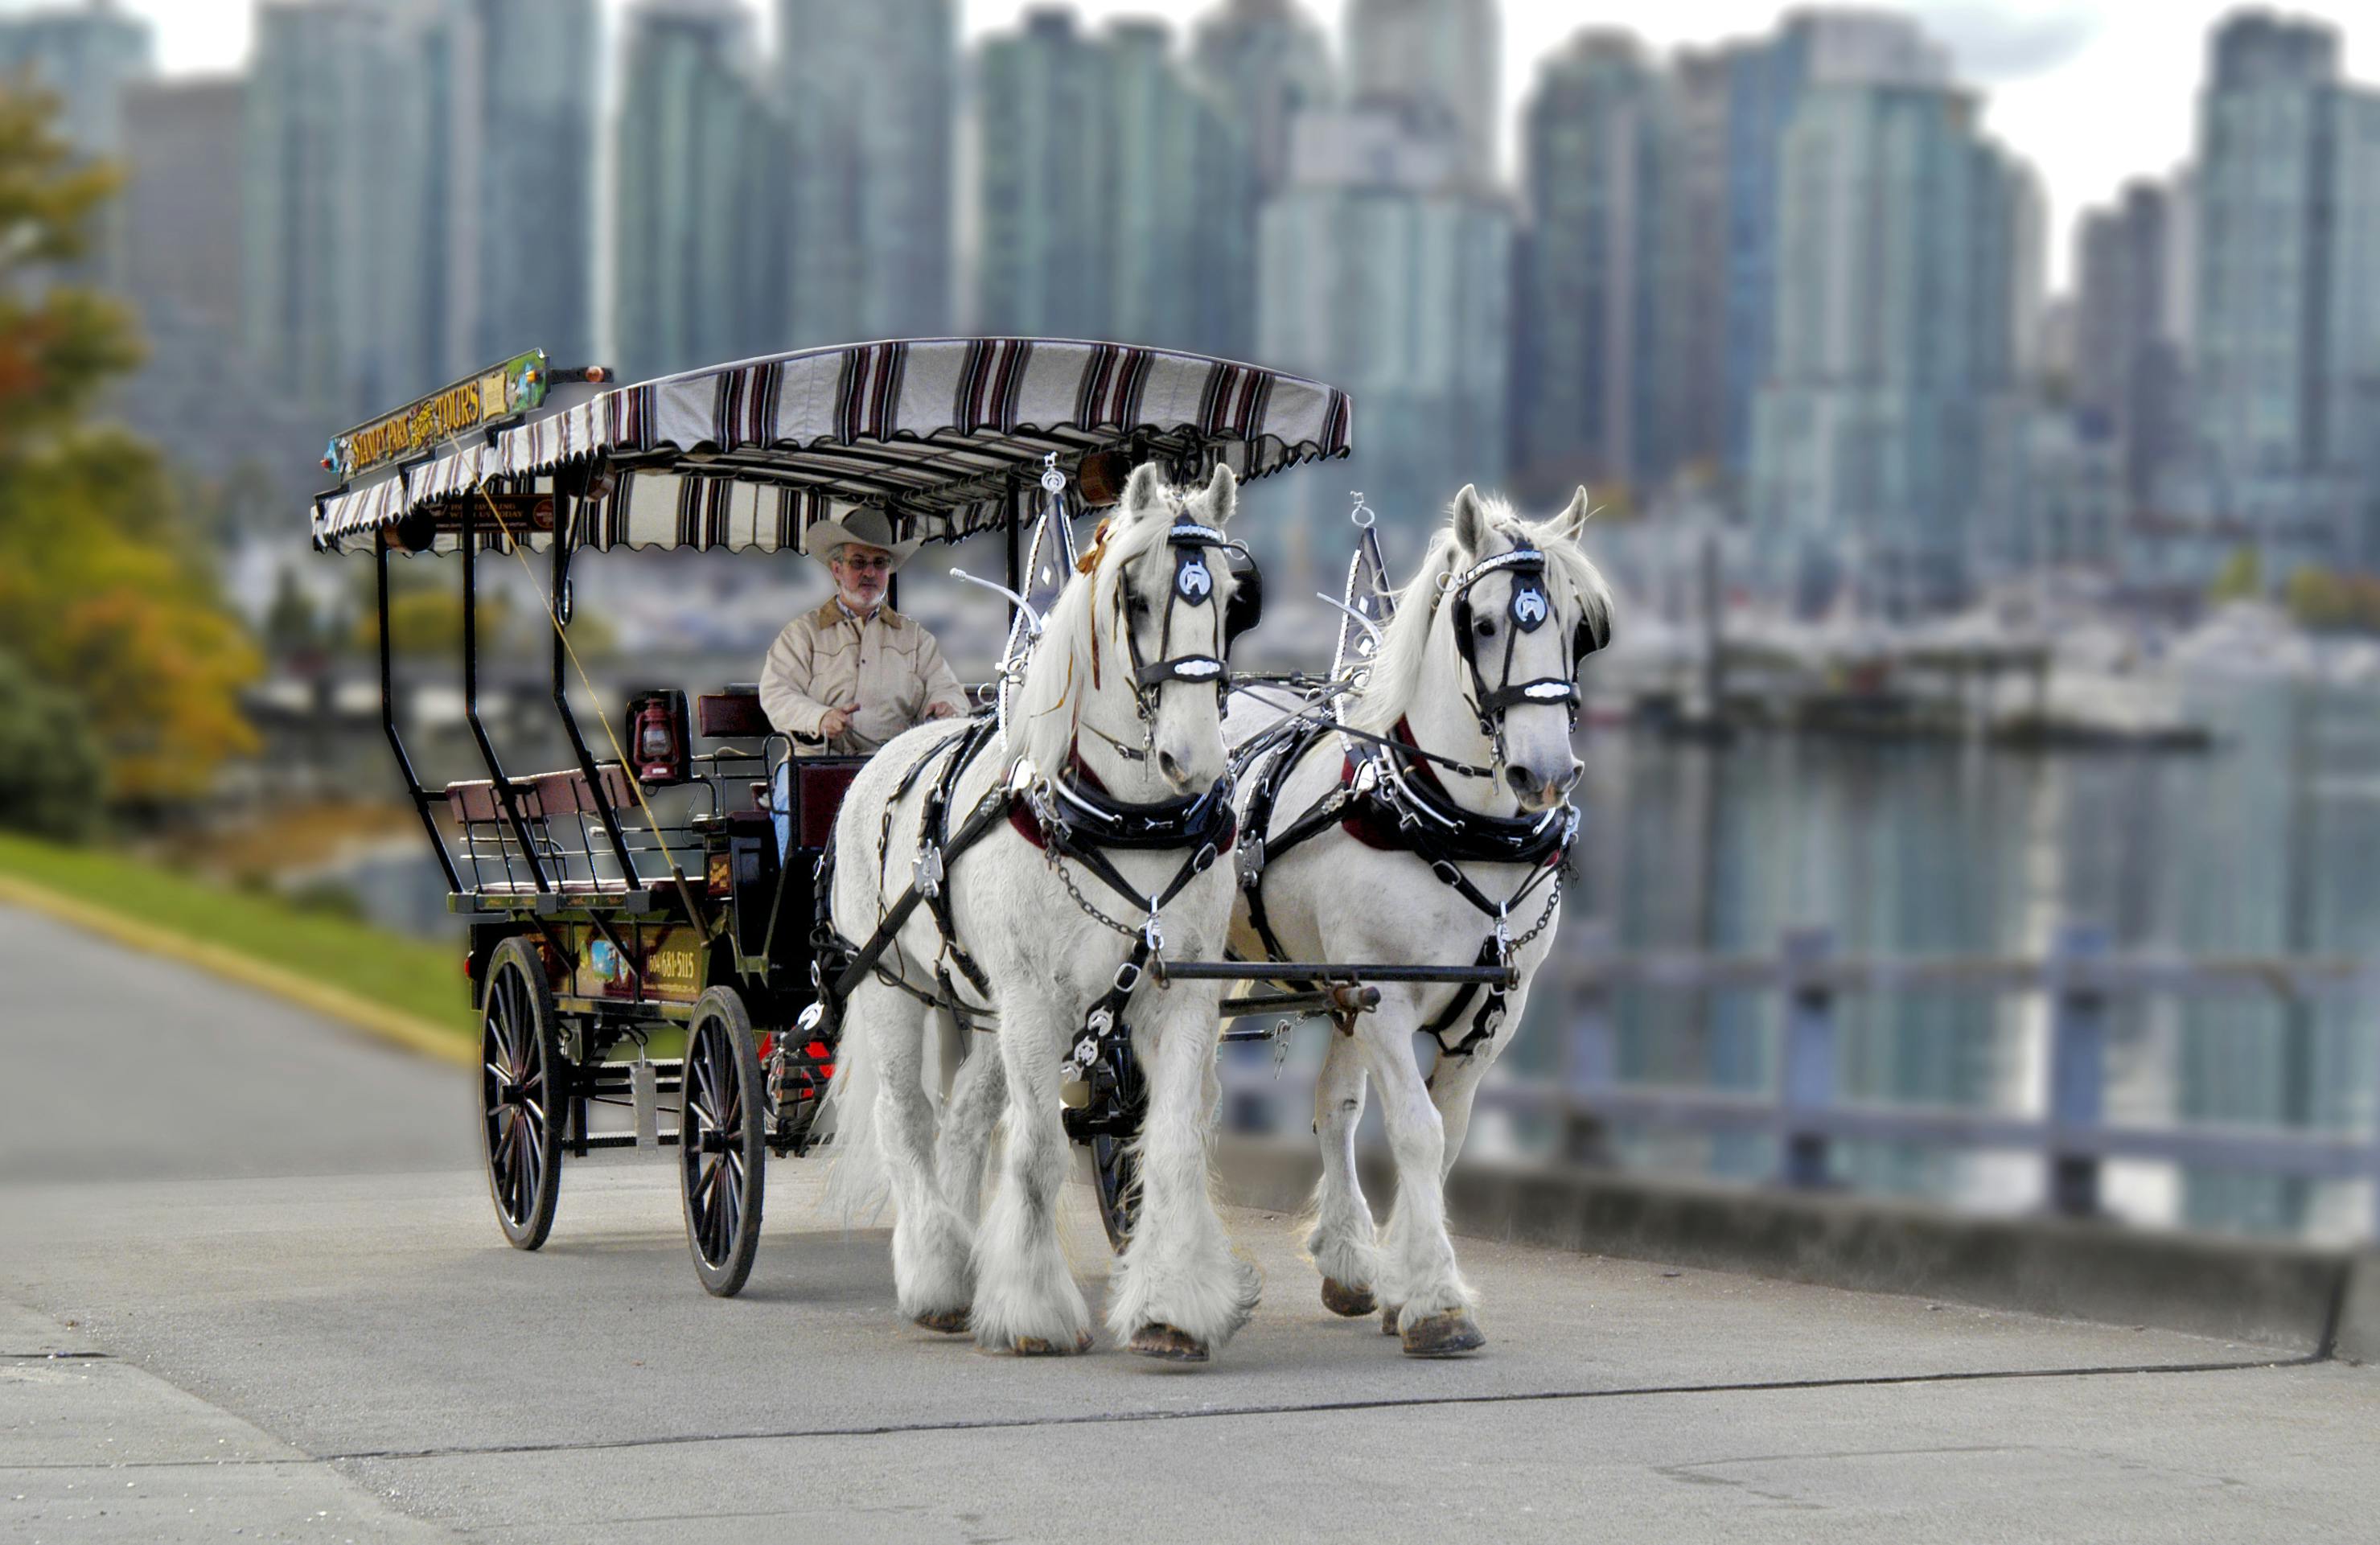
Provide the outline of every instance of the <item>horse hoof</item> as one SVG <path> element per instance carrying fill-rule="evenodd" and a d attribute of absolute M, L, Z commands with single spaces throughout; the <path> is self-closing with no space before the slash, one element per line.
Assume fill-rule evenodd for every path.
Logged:
<path fill-rule="evenodd" d="M 1400 1334 L 1399 1322 L 1402 1311 L 1400 1306 L 1383 1306 L 1382 1312 L 1381 1331 L 1384 1335 L 1396 1336 Z"/>
<path fill-rule="evenodd" d="M 915 1317 L 915 1323 L 921 1328 L 944 1334 L 963 1334 L 969 1329 L 970 1312 L 965 1308 L 924 1311 Z"/>
<path fill-rule="evenodd" d="M 1016 1338 L 1013 1349 L 1017 1356 L 1033 1357 L 1077 1355 L 1088 1352 L 1093 1344 L 1093 1337 L 1088 1331 L 1081 1332 L 1071 1346 L 1065 1346 L 1043 1338 L 1026 1336 Z"/>
<path fill-rule="evenodd" d="M 1129 1341 L 1129 1349 L 1137 1354 L 1168 1361 L 1185 1363 L 1205 1363 L 1210 1355 L 1207 1346 L 1185 1332 L 1169 1325 L 1153 1322 L 1141 1327 Z"/>
<path fill-rule="evenodd" d="M 1321 1283 L 1321 1299 L 1325 1308 L 1333 1314 L 1348 1318 L 1361 1318 L 1375 1312 L 1378 1307 L 1376 1297 L 1370 1289 L 1351 1287 L 1327 1276 Z"/>
<path fill-rule="evenodd" d="M 1402 1332 L 1402 1350 L 1407 1356 L 1418 1357 L 1452 1357 L 1474 1352 L 1485 1344 L 1486 1337 L 1470 1315 L 1461 1310 L 1424 1317 Z"/>

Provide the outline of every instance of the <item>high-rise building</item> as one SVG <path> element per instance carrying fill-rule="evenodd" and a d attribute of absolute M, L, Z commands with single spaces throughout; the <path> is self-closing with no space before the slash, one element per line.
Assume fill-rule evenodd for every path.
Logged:
<path fill-rule="evenodd" d="M 776 98 L 791 134 L 783 171 L 790 205 L 787 323 L 793 347 L 879 337 L 935 335 L 951 328 L 953 244 L 954 105 L 960 97 L 954 0 L 777 0 Z"/>
<path fill-rule="evenodd" d="M 243 129 L 248 89 L 239 78 L 153 80 L 127 87 L 122 103 L 122 155 L 128 176 L 124 196 L 127 292 L 145 315 L 167 310 L 216 328 L 228 339 L 237 340 L 240 324 L 245 234 L 242 219 Z"/>
<path fill-rule="evenodd" d="M 986 332 L 1097 338 L 1235 356 L 1247 352 L 1254 259 L 1251 238 L 1254 189 L 1246 141 L 1229 127 L 1217 104 L 1184 78 L 1160 23 L 1119 21 L 1095 38 L 1079 33 L 1071 11 L 1030 12 L 1019 31 L 986 41 L 978 62 L 978 137 L 975 224 L 978 234 L 976 324 Z"/>
<path fill-rule="evenodd" d="M 0 16 L 0 81 L 25 76 L 60 100 L 63 135 L 82 153 L 98 158 L 117 155 L 123 148 L 121 93 L 127 84 L 149 77 L 154 68 L 150 23 L 126 13 L 114 0 L 85 0 L 85 4 L 39 6 Z"/>
<path fill-rule="evenodd" d="M 1646 490 L 1669 471 L 1670 423 L 1662 398 L 1662 334 L 1682 319 L 1663 303 L 1674 272 L 1664 267 L 1665 193 L 1671 103 L 1667 83 L 1633 34 L 1587 30 L 1545 62 L 1522 117 L 1524 200 L 1529 226 L 1520 244 L 1515 282 L 1514 471 L 1524 491 L 1543 498 L 1567 494 L 1578 483 Z"/>
<path fill-rule="evenodd" d="M 1195 75 L 1246 140 L 1258 198 L 1269 196 L 1282 185 L 1287 176 L 1291 123 L 1298 114 L 1330 107 L 1337 99 L 1336 75 L 1323 31 L 1296 0 L 1226 0 L 1195 25 L 1190 58 Z"/>
<path fill-rule="evenodd" d="M 973 96 L 977 105 L 975 327 L 981 332 L 1080 337 L 1102 337 L 1111 316 L 1106 242 L 1107 52 L 1079 30 L 1072 11 L 1039 10 L 1028 13 L 1018 31 L 987 40 L 978 53 Z"/>
<path fill-rule="evenodd" d="M 331 429 L 433 386 L 467 365 L 476 309 L 477 203 L 457 191 L 472 186 L 478 146 L 469 116 L 446 110 L 476 91 L 476 38 L 455 29 L 456 13 L 434 0 L 301 0 L 259 7 L 243 143 L 243 333 L 253 362 Z"/>
<path fill-rule="evenodd" d="M 1950 83 L 1949 58 L 1911 18 L 1878 12 L 1823 9 L 1792 13 L 1776 36 L 1727 50 L 1731 74 L 1727 116 L 1729 213 L 1724 466 L 1739 473 L 1750 461 L 1755 396 L 1770 374 L 1776 322 L 1783 145 L 1805 92 L 1817 87 L 1863 85 L 1937 88 Z"/>
<path fill-rule="evenodd" d="M 2298 563 L 2380 562 L 2374 493 L 2380 493 L 2380 314 L 2368 276 L 2380 270 L 2380 94 L 2340 79 L 2338 35 L 2329 28 L 2251 10 L 2229 18 L 2212 33 L 2208 80 L 2201 95 L 2196 181 L 2196 322 L 2193 349 L 2194 465 L 2175 502 L 2210 531 L 2241 532 L 2265 554 L 2265 573 L 2276 578 Z M 2210 549 L 2199 566 L 2220 560 Z"/>
<path fill-rule="evenodd" d="M 1978 578 L 1978 563 L 2004 542 L 2013 493 L 1992 484 L 1993 461 L 2015 456 L 2020 427 L 2010 413 L 2023 274 L 2017 243 L 2027 225 L 2028 175 L 1977 133 L 1972 99 L 1938 86 L 1828 85 L 1805 91 L 1782 149 L 1772 366 L 1757 399 L 1750 511 L 1768 572 L 1803 604 L 1820 604 L 1847 581 L 1877 608 L 1900 613 L 1956 602 Z"/>
<path fill-rule="evenodd" d="M 2071 399 L 2084 434 L 2116 444 L 2128 493 L 2136 504 L 2145 502 L 2155 476 L 2180 449 L 2180 352 L 2167 325 L 2171 313 L 2168 264 L 2173 249 L 2170 203 L 2163 188 L 2145 182 L 2129 184 L 2113 208 L 2086 213 L 2077 234 L 2076 267 L 2079 286 Z"/>
<path fill-rule="evenodd" d="M 87 0 L 79 6 L 47 5 L 0 16 L 0 90 L 22 80 L 57 98 L 59 132 L 79 154 L 95 159 L 119 157 L 124 150 L 123 93 L 152 74 L 152 43 L 148 22 L 126 14 L 113 0 Z M 121 208 L 108 205 L 99 212 L 89 255 L 73 267 L 74 275 L 118 286 L 124 282 L 128 236 Z"/>
<path fill-rule="evenodd" d="M 476 363 L 492 362 L 529 347 L 544 347 L 560 365 L 583 365 L 594 361 L 594 261 L 598 238 L 595 182 L 601 70 L 596 0 L 474 0 L 484 63 L 479 127 L 478 316 L 470 354 Z"/>
<path fill-rule="evenodd" d="M 1665 428 L 1663 464 L 1707 483 L 1727 466 L 1728 312 L 1730 203 L 1730 154 L 1734 63 L 1730 50 L 1682 51 L 1671 76 L 1662 160 L 1660 261 L 1658 416 Z"/>
<path fill-rule="evenodd" d="M 178 468 L 207 477 L 224 478 L 241 468 L 258 469 L 292 497 L 311 490 L 310 472 L 324 428 L 319 403 L 310 420 L 243 352 L 240 335 L 248 237 L 241 213 L 247 85 L 238 79 L 178 78 L 127 85 L 121 102 L 121 159 L 129 176 L 121 202 L 124 293 L 137 311 L 145 351 L 139 373 L 115 404 L 128 426 L 161 447 Z"/>
<path fill-rule="evenodd" d="M 1500 19 L 1496 0 L 1351 0 L 1344 14 L 1351 101 L 1390 100 L 1405 104 L 1400 111 L 1442 117 L 1460 142 L 1464 175 L 1485 186 L 1496 179 L 1500 121 Z"/>
<path fill-rule="evenodd" d="M 1285 522 L 1309 556 L 1347 510 L 1342 489 L 1360 487 L 1384 524 L 1412 530 L 1439 520 L 1448 501 L 1467 481 L 1493 490 L 1505 482 L 1512 214 L 1501 200 L 1469 177 L 1463 143 L 1435 116 L 1373 107 L 1301 116 L 1293 130 L 1290 182 L 1262 211 L 1259 231 L 1257 358 L 1270 366 L 1330 381 L 1360 402 L 1365 423 L 1345 478 L 1294 479 Z"/>
<path fill-rule="evenodd" d="M 614 225 L 614 347 L 619 367 L 632 377 L 656 375 L 786 348 L 783 294 L 785 128 L 756 78 L 754 18 L 739 0 L 644 0 L 628 13 L 621 112 L 616 126 Z"/>

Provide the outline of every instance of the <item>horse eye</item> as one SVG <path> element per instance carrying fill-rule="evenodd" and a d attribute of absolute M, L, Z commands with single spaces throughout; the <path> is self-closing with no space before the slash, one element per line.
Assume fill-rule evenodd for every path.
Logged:
<path fill-rule="evenodd" d="M 1135 617 L 1146 617 L 1149 612 L 1149 604 L 1146 598 L 1135 593 L 1128 595 L 1126 605 L 1128 613 Z"/>
<path fill-rule="evenodd" d="M 1476 623 L 1475 629 L 1478 637 L 1485 639 L 1493 638 L 1496 632 L 1496 626 L 1493 618 L 1483 618 Z"/>

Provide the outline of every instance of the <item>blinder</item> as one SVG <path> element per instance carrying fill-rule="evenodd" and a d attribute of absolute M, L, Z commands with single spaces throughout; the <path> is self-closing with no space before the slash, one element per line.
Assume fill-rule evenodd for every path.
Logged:
<path fill-rule="evenodd" d="M 1215 591 L 1214 554 L 1221 553 L 1236 583 L 1231 598 L 1223 604 L 1220 633 L 1223 651 L 1260 618 L 1262 606 L 1261 582 L 1256 566 L 1244 548 L 1217 529 L 1182 517 L 1173 524 L 1166 540 L 1176 554 L 1173 578 L 1165 601 L 1160 649 L 1167 647 L 1175 607 L 1199 608 L 1212 603 Z M 1228 685 L 1229 663 L 1222 657 L 1205 655 L 1167 656 L 1149 663 L 1139 663 L 1136 642 L 1128 627 L 1125 638 L 1134 656 L 1135 691 L 1144 692 L 1172 681 L 1215 685 L 1220 692 Z"/>
<path fill-rule="evenodd" d="M 1476 712 L 1491 735 L 1497 734 L 1496 719 L 1514 705 L 1562 704 L 1575 714 L 1582 700 L 1574 677 L 1581 662 L 1598 646 L 1589 621 L 1583 615 L 1572 630 L 1570 653 L 1571 676 L 1536 678 L 1516 684 L 1510 681 L 1513 652 L 1519 634 L 1534 633 L 1557 614 L 1547 588 L 1545 554 L 1534 548 L 1521 547 L 1484 561 L 1449 581 L 1451 616 L 1460 652 L 1475 681 Z M 1514 578 L 1504 613 L 1514 636 L 1507 639 L 1500 685 L 1490 689 L 1477 659 L 1475 609 L 1470 596 L 1474 586 L 1490 574 L 1509 571 Z"/>

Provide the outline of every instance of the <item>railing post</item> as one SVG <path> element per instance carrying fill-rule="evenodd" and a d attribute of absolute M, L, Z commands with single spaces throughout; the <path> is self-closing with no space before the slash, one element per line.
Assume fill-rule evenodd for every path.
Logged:
<path fill-rule="evenodd" d="M 1599 1166 L 1611 1162 L 1607 1125 L 1601 1113 L 1601 1098 L 1617 1082 L 1617 1048 L 1608 970 L 1613 944 L 1609 921 L 1596 918 L 1575 928 L 1560 972 L 1567 1001 L 1566 1082 L 1569 1099 L 1562 1155 L 1572 1163 Z"/>
<path fill-rule="evenodd" d="M 2373 1105 L 2369 1143 L 2372 1221 L 2366 1246 L 2380 1247 L 2380 1049 L 2375 1049 Z M 2373 1022 L 2374 1011 L 2380 1006 L 2380 967 L 2370 967 L 2361 973 L 2354 1001 L 2358 1005 L 2361 1021 L 2368 1024 Z"/>
<path fill-rule="evenodd" d="M 1788 930 L 1783 938 L 1783 958 L 1789 974 L 1779 1084 L 1782 1137 L 1781 1179 L 1788 1186 L 1821 1188 L 1830 1183 L 1828 1134 L 1815 1117 L 1832 1105 L 1837 1093 L 1838 1058 L 1834 992 L 1816 973 L 1832 950 L 1831 930 L 1822 928 Z"/>
<path fill-rule="evenodd" d="M 2056 938 L 2051 964 L 2051 1006 L 2047 1104 L 2051 1134 L 2047 1160 L 2047 1202 L 2051 1210 L 2064 1216 L 2089 1217 L 2101 1213 L 2100 1159 L 2095 1150 L 2081 1146 L 2076 1139 L 2104 1125 L 2107 1074 L 2107 1005 L 2105 993 L 2096 984 L 2072 980 L 2073 968 L 2103 958 L 2108 951 L 2108 935 L 2101 925 L 2082 923 L 2062 926 Z"/>

